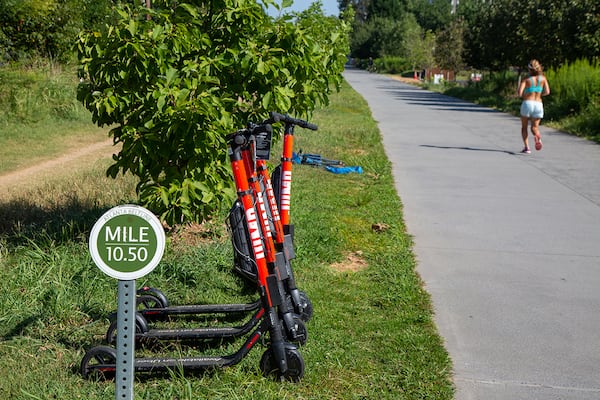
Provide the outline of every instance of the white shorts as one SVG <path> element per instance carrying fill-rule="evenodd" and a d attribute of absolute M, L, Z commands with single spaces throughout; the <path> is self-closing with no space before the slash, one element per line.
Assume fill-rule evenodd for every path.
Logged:
<path fill-rule="evenodd" d="M 528 100 L 523 101 L 520 109 L 520 113 L 523 117 L 540 119 L 544 117 L 544 112 L 543 103 L 538 101 Z"/>

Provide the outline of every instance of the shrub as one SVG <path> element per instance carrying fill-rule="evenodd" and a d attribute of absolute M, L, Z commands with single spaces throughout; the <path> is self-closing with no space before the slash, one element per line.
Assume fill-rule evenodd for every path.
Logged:
<path fill-rule="evenodd" d="M 393 56 L 386 56 L 376 59 L 374 62 L 377 71 L 385 73 L 394 74 L 398 74 L 411 68 L 411 63 L 404 58 Z"/>
<path fill-rule="evenodd" d="M 598 62 L 590 63 L 588 60 L 585 59 L 565 64 L 558 68 L 548 70 L 546 74 L 551 90 L 551 95 L 547 98 L 546 105 L 546 110 L 548 118 L 553 119 L 557 119 L 579 113 L 587 108 L 599 99 L 600 87 L 600 66 Z"/>

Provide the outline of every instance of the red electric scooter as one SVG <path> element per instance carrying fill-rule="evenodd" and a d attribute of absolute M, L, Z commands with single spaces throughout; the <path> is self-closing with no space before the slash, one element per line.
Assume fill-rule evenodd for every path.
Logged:
<path fill-rule="evenodd" d="M 255 315 L 258 326 L 240 349 L 234 354 L 222 357 L 166 358 L 135 359 L 135 370 L 140 372 L 181 367 L 187 369 L 202 369 L 231 366 L 238 363 L 268 330 L 270 338 L 269 347 L 261 359 L 260 367 L 265 375 L 275 375 L 280 379 L 296 381 L 302 378 L 304 370 L 304 362 L 296 347 L 284 341 L 284 324 L 280 319 L 280 314 L 285 319 L 290 312 L 285 306 L 287 297 L 282 289 L 282 279 L 277 260 L 286 259 L 280 252 L 275 252 L 273 242 L 269 243 L 269 223 L 265 207 L 260 201 L 261 195 L 256 190 L 256 185 L 248 177 L 253 175 L 255 140 L 257 134 L 268 133 L 269 124 L 252 125 L 229 136 L 229 154 L 236 187 L 238 191 L 238 201 L 243 209 L 245 220 L 244 224 L 250 243 L 249 248 L 244 249 L 247 254 L 246 261 L 251 260 L 255 267 L 257 284 L 262 306 Z M 116 367 L 116 350 L 107 346 L 98 346 L 87 352 L 81 363 L 81 373 L 85 378 L 98 373 L 104 375 L 113 373 Z M 258 199 L 258 209 L 254 206 Z"/>
<path fill-rule="evenodd" d="M 246 166 L 250 172 L 249 177 L 261 211 L 259 215 L 262 229 L 266 237 L 268 262 L 276 266 L 278 276 L 283 285 L 285 308 L 284 318 L 287 326 L 297 326 L 298 334 L 291 333 L 288 338 L 297 343 L 305 341 L 305 328 L 291 312 L 305 322 L 312 318 L 312 304 L 306 294 L 297 288 L 290 262 L 295 257 L 293 245 L 293 227 L 290 223 L 291 181 L 294 126 L 315 130 L 317 126 L 306 121 L 271 112 L 271 118 L 260 124 L 249 124 L 254 130 L 255 148 L 258 141 L 259 150 L 252 155 L 250 151 L 244 152 Z M 160 338 L 229 337 L 243 335 L 257 323 L 260 301 L 244 304 L 210 304 L 170 306 L 166 297 L 159 289 L 144 287 L 138 290 L 138 309 L 137 326 L 138 334 L 152 338 Z M 190 329 L 175 334 L 161 329 L 150 332 L 147 321 L 178 315 L 210 314 L 214 313 L 227 314 L 237 314 L 254 311 L 254 315 L 242 326 L 229 328 L 196 330 Z M 241 205 L 238 199 L 231 210 L 229 221 L 234 249 L 234 263 L 236 271 L 252 282 L 256 282 L 256 269 L 252 258 L 248 256 L 250 241 L 246 227 Z M 270 146 L 270 133 L 262 128 L 278 122 L 285 122 L 281 163 L 274 171 L 274 185 L 271 181 L 266 162 Z M 109 342 L 115 337 L 116 322 L 113 322 L 106 335 Z"/>

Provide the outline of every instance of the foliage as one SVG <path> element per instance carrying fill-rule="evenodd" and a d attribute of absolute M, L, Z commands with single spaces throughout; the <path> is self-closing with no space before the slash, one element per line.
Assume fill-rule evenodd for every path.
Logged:
<path fill-rule="evenodd" d="M 320 8 L 313 8 L 297 17 L 287 16 L 274 20 L 267 15 L 262 6 L 253 0 L 225 0 L 218 2 L 200 0 L 186 1 L 154 0 L 152 10 L 131 6 L 118 9 L 118 21 L 104 32 L 91 32 L 81 35 L 78 46 L 83 82 L 79 87 L 78 97 L 92 113 L 92 120 L 99 125 L 113 125 L 111 132 L 115 141 L 123 145 L 108 173 L 112 176 L 129 171 L 139 178 L 139 200 L 171 225 L 185 220 L 198 221 L 206 218 L 233 197 L 225 141 L 225 135 L 246 125 L 246 121 L 266 118 L 269 110 L 301 116 L 308 115 L 319 105 L 327 104 L 331 89 L 340 84 L 347 48 L 346 24 L 342 20 L 324 16 Z"/>
<path fill-rule="evenodd" d="M 450 18 L 449 9 L 445 10 L 445 1 L 435 1 L 431 3 L 427 1 L 410 2 L 395 0 L 380 0 L 372 2 L 346 1 L 340 1 L 340 9 L 351 6 L 363 10 L 368 10 L 363 14 L 358 13 L 354 23 L 351 39 L 351 56 L 360 59 L 394 57 L 400 57 L 406 59 L 413 68 L 427 68 L 433 66 L 434 32 L 422 26 L 434 26 L 438 27 Z"/>
<path fill-rule="evenodd" d="M 596 100 L 595 101 L 587 105 L 583 111 L 579 114 L 572 115 L 560 120 L 560 128 L 572 133 L 588 138 L 600 144 L 600 101 Z"/>
<path fill-rule="evenodd" d="M 600 55 L 600 37 L 597 33 L 600 29 L 600 3 L 595 0 L 561 0 L 557 1 L 537 0 L 533 2 L 524 2 L 516 0 L 495 0 L 491 2 L 483 2 L 476 0 L 460 1 L 459 14 L 465 17 L 468 26 L 467 43 L 467 61 L 473 67 L 501 70 L 511 66 L 523 66 L 530 58 L 537 58 L 548 66 L 558 66 L 567 61 L 572 61 L 584 57 L 591 59 Z"/>
<path fill-rule="evenodd" d="M 585 59 L 565 64 L 555 69 L 550 69 L 546 73 L 551 89 L 551 95 L 545 99 L 546 111 L 549 118 L 556 119 L 571 115 L 580 113 L 592 105 L 600 103 L 600 64 L 597 62 L 590 63 L 588 60 Z"/>
<path fill-rule="evenodd" d="M 73 0 L 0 0 L 0 61 L 7 61 L 30 60 L 40 56 L 62 61 L 68 60 L 72 55 L 73 44 L 79 32 L 85 27 L 97 26 L 110 12 L 112 0 L 99 0 L 93 1 Z"/>
<path fill-rule="evenodd" d="M 451 0 L 412 0 L 409 5 L 409 11 L 414 14 L 419 25 L 426 31 L 437 32 L 447 27 L 450 22 L 452 17 L 451 12 Z"/>
<path fill-rule="evenodd" d="M 407 70 L 411 69 L 412 66 L 409 61 L 404 58 L 400 57 L 392 56 L 386 56 L 374 60 L 375 70 L 382 73 L 396 74 L 400 74 Z"/>
<path fill-rule="evenodd" d="M 368 18 L 368 8 L 369 2 L 362 0 L 338 0 L 338 6 L 339 10 L 343 13 L 351 9 L 354 11 L 356 21 L 365 22 Z"/>
<path fill-rule="evenodd" d="M 434 56 L 438 66 L 443 69 L 450 70 L 456 73 L 464 67 L 463 55 L 464 47 L 464 33 L 465 27 L 463 19 L 454 19 L 445 29 L 437 34 Z"/>
<path fill-rule="evenodd" d="M 395 21 L 401 18 L 407 11 L 407 0 L 370 0 L 367 4 L 367 19 L 379 18 L 390 19 Z"/>
<path fill-rule="evenodd" d="M 355 21 L 354 30 L 351 41 L 351 56 L 364 59 L 371 58 L 377 58 L 385 56 L 401 56 L 404 50 L 402 46 L 403 38 L 405 31 L 405 26 L 400 22 L 390 18 L 378 17 L 373 17 L 364 23 Z"/>
<path fill-rule="evenodd" d="M 39 65 L 22 65 L 18 64 L 8 65 L 0 68 L 0 108 L 3 112 L 0 116 L 0 122 L 5 123 L 17 122 L 22 123 L 34 123 L 49 117 L 68 120 L 72 120 L 81 116 L 85 112 L 75 98 L 76 94 L 76 79 L 73 68 L 67 66 L 63 67 L 55 63 L 46 63 Z"/>
<path fill-rule="evenodd" d="M 417 65 L 423 63 L 412 57 L 416 54 L 422 55 L 422 50 L 398 49 L 398 36 L 407 32 L 414 33 L 411 27 L 392 27 L 405 24 L 407 14 L 412 15 L 423 31 L 438 35 L 460 36 L 464 41 L 464 53 L 460 61 L 460 48 L 442 37 L 438 40 L 438 62 L 442 68 L 457 70 L 463 63 L 475 68 L 501 71 L 512 66 L 524 66 L 532 58 L 538 58 L 544 65 L 557 67 L 567 62 L 582 58 L 593 59 L 600 56 L 600 3 L 596 0 L 538 0 L 527 2 L 516 0 L 461 0 L 458 6 L 456 18 L 451 15 L 451 2 L 447 0 L 413 0 L 406 2 L 398 0 L 378 0 L 371 2 L 364 0 L 339 0 L 341 10 L 350 6 L 357 10 L 352 39 L 352 56 L 362 58 L 377 58 L 386 55 L 395 55 L 408 58 Z M 463 33 L 459 33 L 457 19 L 463 22 L 461 26 Z M 418 46 L 419 41 L 414 37 L 408 41 Z"/>
<path fill-rule="evenodd" d="M 434 65 L 434 59 L 435 35 L 430 31 L 425 31 L 421 28 L 412 14 L 408 14 L 404 20 L 405 32 L 403 40 L 403 47 L 405 50 L 404 56 L 411 62 L 413 70 L 420 70 L 430 68 Z"/>

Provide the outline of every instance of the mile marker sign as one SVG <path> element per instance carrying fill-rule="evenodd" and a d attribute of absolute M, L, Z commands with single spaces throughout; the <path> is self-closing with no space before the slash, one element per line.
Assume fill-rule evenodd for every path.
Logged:
<path fill-rule="evenodd" d="M 122 205 L 111 209 L 101 216 L 92 229 L 89 241 L 89 248 L 93 261 L 104 273 L 114 278 L 125 281 L 138 279 L 151 272 L 158 264 L 163 256 L 165 245 L 165 235 L 162 225 L 156 216 L 145 208 L 134 205 Z"/>

